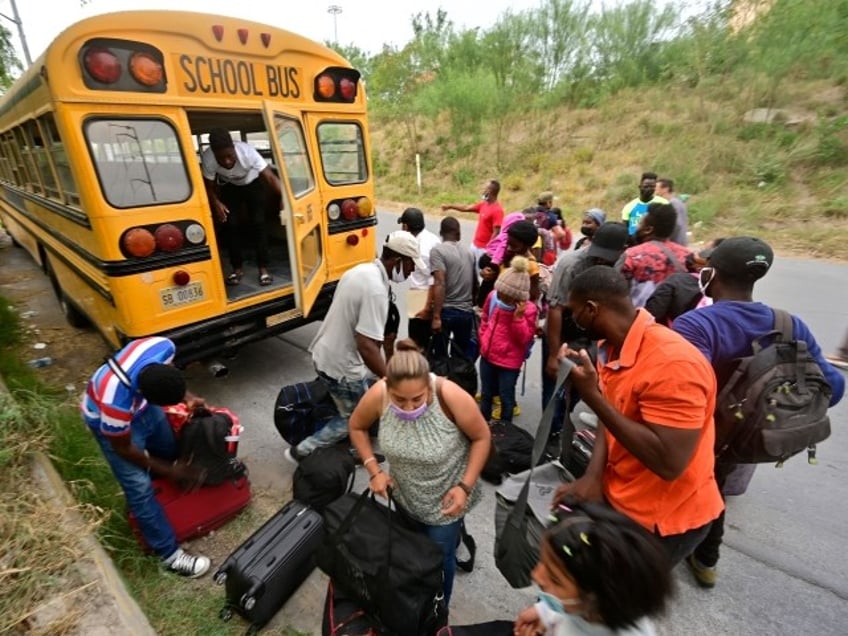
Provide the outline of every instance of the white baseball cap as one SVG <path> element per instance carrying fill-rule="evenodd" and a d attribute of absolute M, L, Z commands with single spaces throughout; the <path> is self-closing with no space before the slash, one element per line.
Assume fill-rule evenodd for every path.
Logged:
<path fill-rule="evenodd" d="M 416 269 L 425 270 L 427 267 L 425 263 L 421 258 L 418 242 L 414 235 L 407 231 L 400 230 L 389 233 L 385 245 L 398 254 L 411 258 L 414 262 Z"/>

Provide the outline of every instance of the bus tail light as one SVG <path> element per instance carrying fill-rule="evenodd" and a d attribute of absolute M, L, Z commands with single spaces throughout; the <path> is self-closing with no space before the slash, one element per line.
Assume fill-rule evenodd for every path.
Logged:
<path fill-rule="evenodd" d="M 355 101 L 358 93 L 358 83 L 361 75 L 356 69 L 337 67 L 329 67 L 317 75 L 314 81 L 314 100 L 321 102 L 330 102 L 351 103 Z"/>
<path fill-rule="evenodd" d="M 129 228 L 122 234 L 119 244 L 122 253 L 128 258 L 144 258 L 152 255 L 157 252 L 162 253 L 174 253 L 186 248 L 197 248 L 206 242 L 206 233 L 202 225 L 194 221 L 188 220 L 178 220 L 169 223 L 153 224 Z"/>
<path fill-rule="evenodd" d="M 145 52 L 136 52 L 130 57 L 129 64 L 130 73 L 136 81 L 145 86 L 156 86 L 163 78 L 163 66 L 149 54 Z"/>
<path fill-rule="evenodd" d="M 157 248 L 162 251 L 166 252 L 170 252 L 178 250 L 184 245 L 184 235 L 181 229 L 175 225 L 171 224 L 163 224 L 156 229 L 154 233 Z"/>
<path fill-rule="evenodd" d="M 350 234 L 346 237 L 346 241 L 348 245 L 352 246 L 356 246 L 359 242 L 359 237 L 355 234 Z"/>
<path fill-rule="evenodd" d="M 109 49 L 102 47 L 91 47 L 86 53 L 84 57 L 84 62 L 85 70 L 97 81 L 104 84 L 112 84 L 120 79 L 122 72 L 122 66 L 117 56 Z"/>
<path fill-rule="evenodd" d="M 372 202 L 366 197 L 361 197 L 357 200 L 358 216 L 361 218 L 366 218 L 374 215 L 374 211 Z"/>
<path fill-rule="evenodd" d="M 167 89 L 167 81 L 164 66 L 164 56 L 159 49 L 143 42 L 110 38 L 95 38 L 86 42 L 80 50 L 78 62 L 82 68 L 82 78 L 86 88 L 94 90 L 157 93 L 164 93 Z"/>
<path fill-rule="evenodd" d="M 151 232 L 144 228 L 136 227 L 125 232 L 121 240 L 121 245 L 125 253 L 133 257 L 142 258 L 153 254 L 156 248 L 156 240 Z"/>
<path fill-rule="evenodd" d="M 190 274 L 184 270 L 176 270 L 173 275 L 173 280 L 176 285 L 181 286 L 185 286 L 190 282 L 191 278 Z"/>
<path fill-rule="evenodd" d="M 351 220 L 355 219 L 358 215 L 359 210 L 356 202 L 352 199 L 345 199 L 341 205 L 341 216 L 346 220 Z"/>

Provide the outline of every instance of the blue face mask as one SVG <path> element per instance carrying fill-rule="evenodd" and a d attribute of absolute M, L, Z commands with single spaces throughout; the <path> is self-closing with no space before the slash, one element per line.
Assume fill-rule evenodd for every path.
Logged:
<path fill-rule="evenodd" d="M 508 304 L 500 300 L 496 294 L 495 299 L 495 305 L 507 311 L 512 311 L 515 309 L 515 305 Z"/>
<path fill-rule="evenodd" d="M 580 604 L 580 599 L 570 599 L 562 600 L 549 593 L 539 590 L 537 593 L 538 599 L 548 607 L 552 612 L 562 615 L 566 614 L 565 607 L 566 605 L 573 606 Z"/>
<path fill-rule="evenodd" d="M 429 407 L 429 405 L 426 401 L 418 407 L 412 410 L 405 410 L 390 401 L 388 407 L 394 415 L 398 417 L 400 420 L 409 422 L 414 421 L 424 415 Z"/>

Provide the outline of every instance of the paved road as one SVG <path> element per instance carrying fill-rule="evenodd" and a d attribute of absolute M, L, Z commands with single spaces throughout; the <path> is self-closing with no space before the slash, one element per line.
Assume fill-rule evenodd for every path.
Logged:
<path fill-rule="evenodd" d="M 697 588 L 685 568 L 677 568 L 677 595 L 667 616 L 659 622 L 661 635 L 763 634 L 810 634 L 841 636 L 848 633 L 848 564 L 844 544 L 848 536 L 848 408 L 844 402 L 831 411 L 834 432 L 830 440 L 819 448 L 820 465 L 811 467 L 799 456 L 779 470 L 767 465 L 759 467 L 747 495 L 729 500 L 728 524 L 718 586 L 710 592 Z M 313 377 L 307 347 L 317 327 L 311 325 L 246 348 L 229 363 L 230 375 L 224 379 L 213 379 L 199 366 L 188 370 L 190 388 L 217 404 L 226 404 L 240 414 L 247 428 L 240 449 L 257 487 L 279 492 L 281 504 L 288 495 L 293 468 L 281 458 L 285 446 L 272 425 L 272 407 L 280 386 Z M 757 298 L 798 314 L 809 324 L 825 351 L 834 349 L 848 324 L 848 296 L 844 292 L 848 266 L 834 263 L 778 258 L 771 273 L 757 287 Z M 494 489 L 487 485 L 483 502 L 468 515 L 468 527 L 478 542 L 478 563 L 474 573 L 458 576 L 452 606 L 452 622 L 475 622 L 493 618 L 509 618 L 532 599 L 532 590 L 511 590 L 495 568 L 492 560 Z M 276 617 L 271 626 L 289 625 L 318 635 L 325 580 L 315 573 Z M 525 396 L 519 398 L 523 413 L 516 421 L 532 432 L 540 416 L 540 358 L 538 345 L 528 365 Z M 380 242 L 387 231 L 397 229 L 396 215 L 380 213 Z M 470 237 L 473 224 L 462 222 L 464 237 Z M 438 219 L 429 219 L 430 230 L 437 231 Z"/>

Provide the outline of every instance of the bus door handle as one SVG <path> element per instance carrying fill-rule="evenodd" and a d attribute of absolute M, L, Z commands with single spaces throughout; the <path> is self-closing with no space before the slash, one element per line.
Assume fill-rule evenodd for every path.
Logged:
<path fill-rule="evenodd" d="M 300 213 L 296 213 L 293 215 L 297 222 L 301 224 L 305 222 L 305 215 Z"/>

